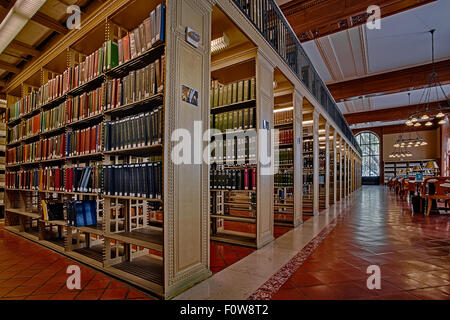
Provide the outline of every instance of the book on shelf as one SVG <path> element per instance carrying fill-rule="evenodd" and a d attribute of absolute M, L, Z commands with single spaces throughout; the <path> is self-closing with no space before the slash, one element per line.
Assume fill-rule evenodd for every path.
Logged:
<path fill-rule="evenodd" d="M 65 169 L 66 176 L 65 183 L 65 192 L 86 193 L 100 193 L 102 186 L 103 170 L 103 166 L 100 162 L 95 165 L 87 165 L 83 166 L 79 165 L 71 167 Z"/>
<path fill-rule="evenodd" d="M 105 151 L 113 151 L 160 144 L 162 143 L 163 133 L 163 107 L 161 106 L 148 113 L 142 113 L 114 121 L 109 121 L 105 123 Z"/>
<path fill-rule="evenodd" d="M 279 125 L 292 124 L 293 122 L 294 113 L 293 110 L 284 110 L 286 111 L 282 111 L 276 112 L 274 114 L 274 120 L 275 126 Z"/>
<path fill-rule="evenodd" d="M 24 133 L 23 137 L 31 137 L 36 135 L 40 133 L 41 119 L 41 114 L 38 114 L 28 119 L 24 122 Z"/>
<path fill-rule="evenodd" d="M 278 159 L 278 165 L 289 165 L 294 163 L 294 149 L 292 148 L 289 148 L 285 149 L 277 149 L 275 150 L 276 156 Z"/>
<path fill-rule="evenodd" d="M 51 201 L 41 200 L 42 212 L 43 220 L 48 221 L 52 221 L 65 220 L 64 215 L 64 203 Z"/>
<path fill-rule="evenodd" d="M 65 124 L 65 113 L 66 111 L 65 106 L 65 102 L 64 102 L 59 105 L 58 106 L 47 111 L 44 111 L 41 113 L 40 132 L 44 133 L 49 131 L 63 127 Z"/>
<path fill-rule="evenodd" d="M 144 100 L 163 91 L 163 81 L 161 77 L 163 73 L 163 64 L 161 61 L 165 58 L 163 56 L 141 69 L 131 71 L 126 77 L 108 80 L 101 86 L 106 95 L 106 101 L 104 101 L 103 106 L 104 110 L 109 110 Z"/>
<path fill-rule="evenodd" d="M 229 169 L 225 168 L 221 169 L 212 169 L 210 172 L 210 188 L 217 190 L 226 190 L 249 191 L 256 190 L 257 185 L 256 178 L 256 168 L 249 167 L 244 169 Z"/>
<path fill-rule="evenodd" d="M 104 122 L 99 124 L 91 127 L 70 132 L 67 133 L 66 142 L 66 157 L 72 157 L 101 152 L 103 147 L 103 132 Z"/>
<path fill-rule="evenodd" d="M 82 201 L 71 201 L 67 202 L 66 211 L 67 209 L 67 218 L 69 226 L 80 227 L 97 225 L 97 204 L 95 200 L 84 200 Z"/>
<path fill-rule="evenodd" d="M 136 58 L 158 44 L 165 41 L 165 4 L 159 4 L 156 9 L 151 12 L 149 17 L 144 20 L 140 25 L 131 31 L 117 42 L 118 65 L 121 65 L 132 59 Z"/>
<path fill-rule="evenodd" d="M 211 119 L 212 127 L 222 132 L 229 130 L 243 130 L 256 128 L 256 108 L 242 108 L 242 109 L 211 115 Z"/>
<path fill-rule="evenodd" d="M 218 80 L 214 80 L 211 82 L 210 97 L 211 108 L 214 108 L 226 105 L 228 105 L 255 99 L 256 97 L 256 77 L 251 77 L 253 78 L 238 81 L 231 83 L 225 84 L 221 84 Z"/>
<path fill-rule="evenodd" d="M 66 119 L 67 123 L 72 123 L 100 114 L 104 108 L 104 85 L 92 91 L 83 93 L 81 95 L 69 98 L 66 102 Z"/>
<path fill-rule="evenodd" d="M 278 133 L 278 144 L 280 145 L 293 144 L 293 133 L 294 133 L 293 129 L 288 129 L 290 130 L 280 130 Z"/>
<path fill-rule="evenodd" d="M 123 164 L 111 165 L 106 165 L 104 169 L 104 177 L 105 181 L 104 188 L 105 195 L 116 196 L 121 196 L 138 197 L 152 199 L 162 199 L 162 178 L 163 174 L 161 161 L 157 161 L 155 162 L 150 162 Z"/>

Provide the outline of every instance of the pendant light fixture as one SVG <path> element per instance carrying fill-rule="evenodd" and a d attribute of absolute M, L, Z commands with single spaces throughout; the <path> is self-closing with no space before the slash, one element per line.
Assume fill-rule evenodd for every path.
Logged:
<path fill-rule="evenodd" d="M 448 122 L 443 118 L 446 118 L 446 113 L 450 112 L 450 101 L 438 77 L 435 66 L 435 56 L 434 35 L 436 30 L 434 28 L 428 32 L 431 34 L 432 50 L 432 72 L 430 76 L 430 80 L 428 86 L 424 90 L 418 105 L 418 110 L 409 116 L 408 120 L 404 123 L 408 126 L 420 127 L 422 125 L 420 121 L 425 122 L 424 125 L 428 127 L 433 126 L 435 118 L 438 120 L 438 124 L 442 125 Z M 439 97 L 439 93 L 443 94 L 445 101 L 437 103 L 437 108 L 432 108 L 431 103 L 432 91 L 435 90 L 437 100 Z M 445 104 L 444 108 L 441 104 Z"/>

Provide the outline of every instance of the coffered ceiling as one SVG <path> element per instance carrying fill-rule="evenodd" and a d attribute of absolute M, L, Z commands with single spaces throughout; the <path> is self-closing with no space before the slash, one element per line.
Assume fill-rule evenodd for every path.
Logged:
<path fill-rule="evenodd" d="M 303 46 L 318 72 L 329 88 L 343 114 L 356 113 L 408 106 L 408 92 L 411 92 L 411 104 L 418 104 L 424 92 L 423 88 L 428 85 L 431 68 L 431 38 L 429 30 L 436 29 L 435 38 L 435 53 L 438 64 L 438 73 L 447 97 L 441 92 L 432 94 L 430 101 L 438 101 L 450 97 L 450 1 L 446 0 L 430 1 L 374 0 L 367 2 L 363 0 L 358 2 L 347 0 L 339 1 L 341 8 L 337 7 L 334 0 L 300 1 L 278 1 L 278 2 L 301 41 Z M 322 9 L 322 15 L 330 17 L 329 24 L 335 26 L 334 20 L 344 19 L 351 20 L 352 15 L 362 14 L 366 11 L 368 2 L 380 5 L 382 14 L 381 29 L 369 30 L 366 25 L 365 20 L 354 26 L 350 25 L 340 28 L 325 28 L 323 20 L 317 18 L 314 24 L 315 13 L 312 8 Z M 313 36 L 311 40 L 306 40 L 301 31 Z M 397 123 L 401 123 L 409 116 L 405 113 L 405 119 L 398 119 Z M 336 10 L 332 13 L 324 12 L 327 8 Z M 315 30 L 317 32 L 309 32 L 304 29 Z M 393 121 L 385 123 L 392 126 Z M 384 125 L 380 122 L 372 125 Z M 364 126 L 372 126 L 367 122 Z"/>

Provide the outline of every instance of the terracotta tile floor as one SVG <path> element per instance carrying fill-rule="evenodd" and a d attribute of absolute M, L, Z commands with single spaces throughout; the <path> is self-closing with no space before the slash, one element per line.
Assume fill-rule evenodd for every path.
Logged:
<path fill-rule="evenodd" d="M 214 274 L 228 267 L 249 255 L 250 254 L 255 251 L 255 249 L 213 241 L 210 241 L 210 268 L 213 274 Z M 292 229 L 288 227 L 280 227 L 276 226 L 274 229 L 274 237 L 277 238 L 281 236 Z"/>
<path fill-rule="evenodd" d="M 4 230 L 0 224 L 0 300 L 96 300 L 129 299 L 150 300 L 155 298 L 132 287 L 76 262 L 34 243 L 12 234 Z M 67 289 L 66 284 L 67 279 L 66 270 L 68 265 L 79 265 L 81 269 L 81 283 L 82 289 L 71 291 Z"/>
<path fill-rule="evenodd" d="M 394 194 L 390 193 L 387 188 L 375 186 L 367 186 L 355 195 L 353 206 L 348 209 L 338 219 L 336 226 L 317 248 L 272 298 L 277 299 L 427 299 L 450 299 L 450 215 L 434 215 L 427 217 L 417 214 L 412 217 L 410 206 L 407 202 L 397 200 Z M 378 265 L 381 270 L 381 290 L 368 290 L 366 286 L 367 275 L 366 270 L 369 265 Z"/>

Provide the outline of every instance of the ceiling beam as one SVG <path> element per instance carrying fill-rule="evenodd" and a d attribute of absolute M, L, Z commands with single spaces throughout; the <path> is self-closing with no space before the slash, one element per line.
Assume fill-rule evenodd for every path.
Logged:
<path fill-rule="evenodd" d="M 19 68 L 11 64 L 0 61 L 0 69 L 17 74 L 21 71 Z"/>
<path fill-rule="evenodd" d="M 12 49 L 17 50 L 23 53 L 28 54 L 35 57 L 39 56 L 41 53 L 39 50 L 35 49 L 31 46 L 25 43 L 21 42 L 17 40 L 13 40 L 8 47 L 8 48 Z"/>
<path fill-rule="evenodd" d="M 33 21 L 41 25 L 53 30 L 62 35 L 63 35 L 67 34 L 69 30 L 59 22 L 56 20 L 46 15 L 41 12 L 37 12 L 31 19 Z"/>
<path fill-rule="evenodd" d="M 382 109 L 370 111 L 347 114 L 343 115 L 347 121 L 349 125 L 379 121 L 387 122 L 391 121 L 400 120 L 405 120 L 414 112 L 419 109 L 419 105 L 412 105 L 410 106 L 403 106 L 399 107 Z M 443 107 L 446 103 L 444 100 L 439 102 L 434 102 L 429 104 L 430 110 L 437 109 L 440 102 Z M 436 114 L 439 112 L 430 112 L 430 114 Z M 420 109 L 420 110 L 424 109 L 422 104 Z"/>
<path fill-rule="evenodd" d="M 429 84 L 432 67 L 431 63 L 424 65 L 388 72 L 351 80 L 330 84 L 326 85 L 336 101 L 340 102 L 346 99 L 353 98 L 361 98 L 368 95 L 385 94 L 394 93 L 409 90 L 420 89 L 425 87 Z M 436 63 L 436 71 L 442 84 L 446 84 L 450 83 L 450 59 Z"/>
<path fill-rule="evenodd" d="M 293 0 L 281 6 L 282 11 L 287 18 L 295 32 L 301 41 L 308 41 L 357 26 L 366 23 L 368 18 L 367 9 L 370 5 L 378 5 L 381 9 L 381 14 L 382 18 L 395 14 L 429 3 L 437 0 L 360 0 L 356 1 L 342 0 Z"/>

